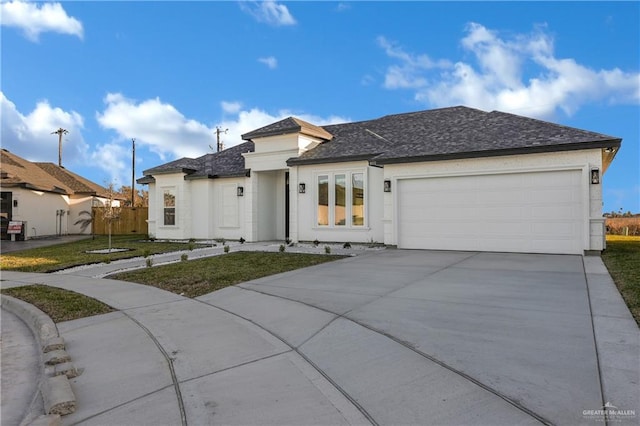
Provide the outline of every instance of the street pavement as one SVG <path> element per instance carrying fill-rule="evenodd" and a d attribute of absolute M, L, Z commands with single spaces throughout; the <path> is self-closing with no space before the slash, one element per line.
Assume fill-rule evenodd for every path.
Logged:
<path fill-rule="evenodd" d="M 40 362 L 39 349 L 32 333 L 20 318 L 4 309 L 0 309 L 1 331 L 0 347 L 1 363 L 0 380 L 1 384 L 0 388 L 0 424 L 5 425 L 18 425 L 30 413 L 40 377 Z"/>
<path fill-rule="evenodd" d="M 116 308 L 118 312 L 57 324 L 74 364 L 85 372 L 71 381 L 79 409 L 63 419 L 64 424 L 104 424 L 204 425 L 208 424 L 269 425 L 399 424 L 430 425 L 599 424 L 605 419 L 596 413 L 608 402 L 623 410 L 640 412 L 638 390 L 639 331 L 637 325 L 624 305 L 599 257 L 394 250 L 363 251 L 358 256 L 240 284 L 192 300 L 145 285 L 92 277 L 106 273 L 103 269 L 54 274 L 3 273 L 2 287 L 40 283 L 84 293 Z M 620 417 L 618 424 L 638 424 L 638 417 Z"/>

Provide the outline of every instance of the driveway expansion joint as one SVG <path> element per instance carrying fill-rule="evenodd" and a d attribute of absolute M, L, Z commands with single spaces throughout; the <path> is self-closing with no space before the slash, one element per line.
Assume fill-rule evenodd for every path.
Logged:
<path fill-rule="evenodd" d="M 186 411 L 178 379 L 174 369 L 173 360 L 162 346 L 160 343 L 147 327 L 127 313 L 123 312 L 128 318 L 144 330 L 160 351 L 164 357 L 169 367 L 174 389 L 175 391 L 179 408 L 182 426 L 187 426 Z"/>
<path fill-rule="evenodd" d="M 363 406 L 362 406 L 325 372 L 317 365 L 310 360 L 307 356 L 298 349 L 302 344 L 295 347 L 285 339 L 257 322 L 231 311 L 208 302 L 197 299 L 192 299 L 217 309 L 246 321 L 258 327 L 276 338 L 291 349 L 283 353 L 294 352 L 302 358 L 322 376 L 351 403 L 355 406 L 358 411 L 374 426 L 379 426 L 379 424 Z M 321 331 L 338 318 L 340 316 L 337 316 L 322 327 Z M 272 296 L 277 298 L 286 299 L 278 296 Z M 303 344 L 310 340 L 307 338 Z M 330 312 L 325 310 L 325 312 Z"/>
<path fill-rule="evenodd" d="M 341 314 L 297 300 L 279 295 L 275 295 L 261 292 L 253 288 L 248 288 L 240 287 L 246 290 L 302 304 L 337 316 L 330 323 L 340 318 L 350 321 L 364 328 L 381 335 L 410 350 L 428 360 L 463 378 L 506 402 L 515 408 L 534 418 L 542 424 L 547 425 L 552 425 L 554 423 L 498 391 L 467 374 L 428 354 L 417 349 L 411 345 L 391 335 L 352 318 L 345 316 L 354 309 Z M 326 376 L 324 372 L 296 348 L 292 348 L 298 353 L 324 376 Z M 331 378 L 327 376 L 327 378 L 331 383 L 353 402 L 356 403 L 354 399 L 349 395 L 336 383 Z M 361 410 L 373 423 L 375 420 L 362 408 Z M 264 329 L 285 342 L 283 339 L 266 329 Z M 472 255 L 464 259 L 465 260 L 477 254 Z M 312 339 L 307 339 L 305 344 Z M 355 405 L 360 409 L 360 404 Z M 447 268 L 441 268 L 438 272 Z M 326 324 L 323 329 L 330 325 Z M 260 324 L 255 324 L 262 328 Z"/>

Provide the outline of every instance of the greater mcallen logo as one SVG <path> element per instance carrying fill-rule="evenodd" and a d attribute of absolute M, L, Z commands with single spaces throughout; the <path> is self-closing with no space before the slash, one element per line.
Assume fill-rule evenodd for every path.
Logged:
<path fill-rule="evenodd" d="M 622 410 L 617 407 L 609 402 L 606 402 L 604 406 L 600 409 L 596 410 L 583 410 L 583 416 L 588 418 L 592 418 L 597 421 L 618 422 L 626 420 L 630 420 L 636 417 L 636 414 L 635 410 Z"/>

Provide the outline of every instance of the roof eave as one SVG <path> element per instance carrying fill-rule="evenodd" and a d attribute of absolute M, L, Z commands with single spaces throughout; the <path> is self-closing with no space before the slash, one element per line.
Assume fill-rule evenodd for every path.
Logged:
<path fill-rule="evenodd" d="M 216 174 L 198 175 L 191 175 L 185 176 L 184 180 L 193 180 L 210 179 L 229 178 L 246 177 L 250 177 L 250 169 L 246 169 L 244 170 L 235 172 L 227 173 Z"/>
<path fill-rule="evenodd" d="M 347 156 L 333 157 L 329 157 L 313 159 L 302 159 L 294 157 L 287 160 L 286 164 L 289 166 L 310 165 L 317 164 L 340 163 L 348 162 L 353 161 L 366 161 L 371 159 L 380 153 L 374 153 L 372 154 L 366 154 Z"/>
<path fill-rule="evenodd" d="M 401 157 L 374 158 L 370 161 L 371 165 L 397 164 L 402 163 L 424 162 L 477 158 L 526 154 L 544 153 L 605 148 L 619 148 L 621 143 L 621 139 L 611 139 L 613 140 L 556 145 L 537 146 L 480 151 L 474 151 L 444 154 L 424 155 Z"/>
<path fill-rule="evenodd" d="M 157 170 L 151 169 L 143 171 L 143 174 L 152 176 L 153 175 L 168 174 L 183 173 L 188 175 L 194 173 L 198 170 L 194 169 L 188 168 L 171 168 L 173 169 Z"/>
<path fill-rule="evenodd" d="M 154 176 L 148 175 L 147 176 L 143 176 L 135 181 L 139 184 L 146 184 L 155 183 L 155 178 L 152 177 Z"/>

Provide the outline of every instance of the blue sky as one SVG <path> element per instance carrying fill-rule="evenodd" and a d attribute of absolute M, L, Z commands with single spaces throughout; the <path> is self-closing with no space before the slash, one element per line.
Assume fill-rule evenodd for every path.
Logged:
<path fill-rule="evenodd" d="M 603 180 L 604 211 L 640 211 L 640 3 L 636 2 L 253 2 L 1 2 L 1 75 L 2 147 L 31 160 L 57 162 L 58 140 L 50 133 L 61 127 L 69 131 L 63 142 L 63 166 L 102 184 L 111 181 L 131 185 L 131 138 L 136 138 L 136 178 L 146 169 L 183 156 L 199 157 L 215 147 L 215 126 L 230 130 L 222 137 L 226 148 L 241 143 L 241 134 L 291 115 L 319 124 L 371 119 L 390 114 L 457 105 L 524 115 L 623 138 L 623 146 Z"/>

